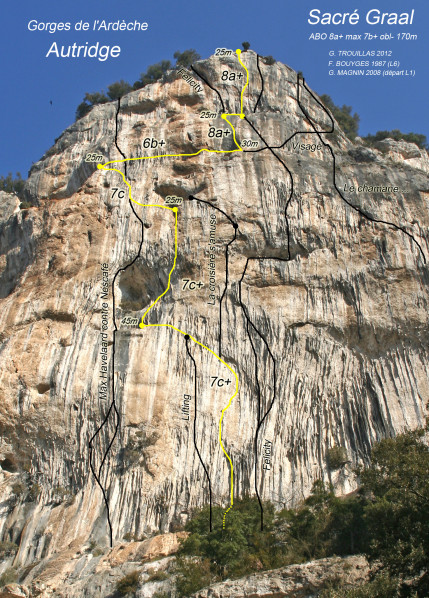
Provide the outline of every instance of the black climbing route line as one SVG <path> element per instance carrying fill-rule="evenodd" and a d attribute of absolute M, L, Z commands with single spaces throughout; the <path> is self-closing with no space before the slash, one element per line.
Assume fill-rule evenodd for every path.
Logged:
<path fill-rule="evenodd" d="M 251 320 L 242 300 L 242 289 L 241 285 L 245 276 L 249 262 L 253 260 L 263 261 L 264 260 L 287 262 L 291 259 L 267 256 L 254 256 L 247 259 L 242 275 L 239 281 L 239 302 L 247 323 L 246 328 L 251 345 L 255 360 L 255 371 L 257 390 L 257 427 L 254 441 L 255 463 L 255 492 L 257 496 L 261 512 L 261 530 L 263 530 L 263 507 L 257 484 L 258 480 L 257 470 L 258 464 L 258 456 L 257 445 L 259 438 L 259 433 L 274 404 L 276 397 L 276 388 L 277 384 L 276 375 L 276 361 L 268 342 L 265 337 Z M 265 346 L 273 364 L 273 397 L 264 415 L 261 418 L 261 395 L 260 391 L 257 354 L 254 345 L 249 329 L 249 325 L 261 339 Z M 219 354 L 221 354 L 221 350 L 222 300 L 226 293 L 228 286 L 228 251 L 229 247 L 236 239 L 239 226 L 225 211 L 207 200 L 203 200 L 190 194 L 189 200 L 194 200 L 208 205 L 214 209 L 222 213 L 230 222 L 234 227 L 234 237 L 226 246 L 225 252 L 226 272 L 226 280 L 224 290 L 220 302 L 220 309 Z"/>
<path fill-rule="evenodd" d="M 323 131 L 317 131 L 314 123 L 306 112 L 301 103 L 300 95 L 299 74 L 297 80 L 297 98 L 300 108 L 314 131 L 304 131 L 296 132 L 287 139 L 281 146 L 277 147 L 269 146 L 268 144 L 260 133 L 246 116 L 245 119 L 266 146 L 256 151 L 261 151 L 267 149 L 280 161 L 288 173 L 291 181 L 291 189 L 290 194 L 285 206 L 285 215 L 287 231 L 288 253 L 288 258 L 280 261 L 288 261 L 291 259 L 290 252 L 290 235 L 287 211 L 294 192 L 293 181 L 293 175 L 281 158 L 275 153 L 274 149 L 282 149 L 286 143 L 299 134 L 316 134 L 324 146 L 328 147 L 333 158 L 333 181 L 335 189 L 346 203 L 365 217 L 374 222 L 378 222 L 390 225 L 406 234 L 416 243 L 422 254 L 425 264 L 426 262 L 425 256 L 420 245 L 409 232 L 399 226 L 389 222 L 373 218 L 349 202 L 343 197 L 336 184 L 335 156 L 331 146 L 322 140 L 321 133 L 332 133 L 334 129 L 334 122 L 331 116 L 321 103 L 314 96 L 304 83 L 305 88 L 313 98 L 324 110 L 330 120 L 331 126 L 329 130 Z M 261 427 L 268 416 L 274 404 L 276 397 L 277 388 L 276 361 L 272 353 L 266 340 L 250 319 L 242 301 L 242 295 L 241 286 L 250 259 L 266 260 L 267 259 L 280 259 L 267 257 L 262 258 L 257 257 L 253 258 L 248 258 L 245 269 L 239 283 L 239 298 L 243 313 L 247 322 L 246 328 L 255 358 L 255 365 L 257 362 L 257 358 L 251 338 L 249 324 L 263 341 L 273 363 L 273 380 L 274 384 L 272 401 L 262 418 L 260 412 L 260 395 L 259 382 L 257 383 L 259 420 L 255 436 L 255 441 L 254 445 L 255 453 L 255 490 L 261 509 L 261 531 L 263 528 L 263 506 L 260 498 L 257 481 L 257 473 L 258 457 L 257 450 L 258 438 Z"/>
<path fill-rule="evenodd" d="M 261 390 L 259 382 L 259 373 L 258 368 L 257 355 L 256 351 L 249 329 L 249 321 L 250 320 L 246 319 L 246 326 L 248 338 L 249 338 L 255 360 L 255 378 L 257 393 L 257 404 L 258 408 L 257 423 L 259 425 L 261 414 Z"/>
<path fill-rule="evenodd" d="M 225 106 L 223 100 L 219 91 L 208 82 L 207 79 L 196 70 L 192 64 L 190 68 L 191 68 L 193 72 L 215 92 L 220 100 L 222 106 L 223 112 L 226 112 Z"/>
<path fill-rule="evenodd" d="M 404 233 L 406 235 L 416 244 L 422 256 L 424 262 L 426 265 L 426 258 L 421 246 L 414 236 L 403 227 L 392 222 L 372 217 L 363 210 L 345 198 L 337 186 L 336 181 L 336 157 L 331 145 L 323 140 L 319 132 L 316 128 L 313 121 L 304 108 L 301 103 L 299 94 L 298 97 L 298 105 L 317 135 L 322 144 L 329 150 L 333 160 L 333 183 L 334 187 L 341 198 L 347 205 L 371 222 L 384 224 Z M 317 99 L 305 83 L 305 79 L 303 77 L 303 86 L 310 95 L 332 120 L 327 110 Z M 299 74 L 298 76 L 298 83 L 299 81 Z"/>
<path fill-rule="evenodd" d="M 193 363 L 194 367 L 194 412 L 193 435 L 194 446 L 201 464 L 203 468 L 208 482 L 209 492 L 209 531 L 212 532 L 212 495 L 211 480 L 206 466 L 202 458 L 196 442 L 196 433 L 197 411 L 197 366 L 194 358 L 190 351 L 189 346 L 190 335 L 186 334 L 184 338 L 185 338 L 186 348 L 188 355 L 191 359 Z"/>
<path fill-rule="evenodd" d="M 246 328 L 249 340 L 251 344 L 255 359 L 255 375 L 257 383 L 258 413 L 258 420 L 254 440 L 255 479 L 255 492 L 260 506 L 261 516 L 261 531 L 263 531 L 264 519 L 264 511 L 262 502 L 258 488 L 258 452 L 257 448 L 259 437 L 259 433 L 262 427 L 273 407 L 277 396 L 277 379 L 276 360 L 272 352 L 269 344 L 265 337 L 252 321 L 244 304 L 242 298 L 242 285 L 247 269 L 249 262 L 253 260 L 258 261 L 263 261 L 267 260 L 274 261 L 289 262 L 290 258 L 282 258 L 266 256 L 262 257 L 256 256 L 247 258 L 245 267 L 239 282 L 239 301 L 242 311 L 247 323 Z M 249 326 L 251 326 L 257 335 L 260 337 L 266 348 L 273 365 L 273 395 L 270 404 L 261 418 L 261 407 L 260 388 L 258 378 L 257 356 L 250 333 Z"/>
<path fill-rule="evenodd" d="M 247 257 L 245 266 L 238 282 L 239 301 L 246 324 L 246 330 L 255 362 L 255 378 L 257 405 L 257 425 L 254 438 L 255 476 L 255 492 L 261 509 L 261 531 L 264 524 L 264 510 L 258 487 L 258 450 L 259 434 L 277 399 L 277 361 L 266 338 L 251 319 L 248 308 L 243 302 L 242 287 L 250 261 L 272 261 L 287 262 L 291 261 L 290 240 L 290 229 L 288 215 L 288 209 L 295 194 L 293 174 L 276 150 L 280 150 L 298 134 L 315 135 L 331 154 L 333 162 L 333 184 L 337 193 L 347 205 L 369 221 L 392 227 L 408 236 L 417 246 L 426 264 L 426 257 L 420 244 L 405 228 L 394 223 L 373 217 L 344 197 L 336 183 L 336 157 L 331 145 L 322 138 L 321 134 L 328 134 L 334 132 L 334 121 L 330 113 L 308 88 L 303 77 L 301 83 L 299 73 L 297 79 L 297 104 L 312 130 L 294 132 L 279 146 L 270 146 L 257 128 L 246 115 L 244 119 L 265 146 L 255 150 L 242 149 L 244 153 L 253 153 L 268 150 L 281 165 L 287 173 L 290 185 L 284 206 L 286 229 L 287 257 L 261 256 L 253 256 Z M 117 270 L 112 279 L 113 321 L 113 334 L 111 376 L 111 401 L 105 417 L 89 441 L 89 453 L 90 467 L 96 481 L 102 492 L 107 514 L 110 537 L 110 545 L 113 546 L 113 533 L 107 492 L 101 480 L 102 471 L 109 453 L 118 433 L 120 422 L 120 416 L 115 397 L 115 360 L 117 327 L 115 313 L 116 308 L 115 285 L 118 276 L 134 264 L 141 255 L 144 231 L 143 222 L 136 212 L 131 200 L 129 201 L 132 211 L 141 225 L 141 240 L 137 254 L 131 262 Z M 229 248 L 237 239 L 238 224 L 225 212 L 210 202 L 190 195 L 189 200 L 204 203 L 223 214 L 234 228 L 234 236 L 225 246 L 225 285 L 219 303 L 219 355 L 222 355 L 222 305 L 229 287 Z M 264 411 L 262 406 L 259 359 L 254 335 L 258 336 L 267 353 L 272 365 L 273 390 L 271 400 L 264 400 Z M 206 466 L 203 461 L 196 442 L 198 374 L 196 362 L 189 348 L 189 335 L 185 335 L 186 351 L 194 366 L 194 419 L 193 432 L 194 446 L 208 482 L 210 505 L 210 531 L 212 531 L 212 495 L 211 480 Z M 319 130 L 301 102 L 301 92 L 304 88 L 330 120 L 330 130 Z M 93 461 L 94 457 L 94 442 L 113 417 L 114 419 L 114 431 L 97 471 Z M 191 65 L 191 69 L 217 96 L 225 113 L 225 105 L 221 94 L 208 80 Z M 115 119 L 116 126 L 115 135 L 115 146 L 123 158 L 128 160 L 118 144 L 120 101 L 119 97 Z M 264 80 L 257 55 L 257 67 L 261 80 L 261 89 L 253 110 L 255 114 L 264 93 Z M 125 177 L 128 178 L 126 160 L 124 164 Z"/>
<path fill-rule="evenodd" d="M 222 304 L 227 291 L 229 280 L 229 247 L 235 242 L 237 238 L 237 234 L 238 224 L 232 220 L 232 219 L 228 214 L 218 207 L 214 205 L 210 202 L 196 197 L 190 194 L 188 200 L 192 201 L 194 200 L 198 202 L 206 204 L 210 206 L 224 215 L 229 221 L 232 225 L 234 229 L 234 236 L 232 240 L 227 243 L 225 250 L 225 284 L 223 292 L 220 298 L 219 305 L 219 334 L 218 338 L 219 346 L 219 357 L 222 353 Z"/>
<path fill-rule="evenodd" d="M 266 257 L 258 257 L 248 258 L 241 278 L 239 282 L 239 299 L 242 310 L 247 322 L 246 330 L 251 343 L 252 341 L 250 336 L 249 325 L 253 328 L 255 332 L 261 339 L 265 345 L 273 363 L 273 375 L 274 379 L 273 398 L 264 416 L 260 418 L 260 394 L 258 398 L 258 417 L 259 421 L 255 435 L 255 440 L 254 444 L 255 450 L 255 490 L 261 510 L 261 530 L 263 530 L 263 507 L 257 486 L 257 471 L 258 463 L 257 444 L 260 429 L 268 416 L 274 404 L 276 397 L 276 362 L 271 350 L 265 338 L 255 325 L 251 320 L 242 301 L 241 286 L 248 264 L 251 259 L 258 260 L 265 260 L 290 261 L 290 236 L 289 223 L 287 213 L 288 208 L 294 192 L 293 177 L 291 172 L 284 162 L 268 144 L 260 133 L 246 116 L 244 119 L 256 133 L 266 147 L 261 149 L 268 149 L 272 154 L 281 164 L 288 174 L 290 179 L 291 186 L 289 196 L 286 201 L 284 211 L 286 226 L 288 258 Z M 207 84 L 218 96 L 225 111 L 223 100 L 219 91 L 210 84 L 202 77 L 201 77 Z M 220 210 L 226 216 L 232 221 L 222 210 Z M 255 364 L 257 363 L 255 351 Z"/>
<path fill-rule="evenodd" d="M 195 200 L 195 201 L 209 205 L 209 206 L 223 214 L 230 222 L 234 227 L 234 228 L 238 228 L 236 224 L 232 218 L 224 211 L 220 208 L 209 201 L 198 198 L 197 197 L 193 195 L 189 195 L 188 198 L 191 201 Z"/>
<path fill-rule="evenodd" d="M 257 67 L 261 80 L 261 90 L 254 108 L 253 112 L 255 113 L 258 105 L 262 97 L 264 90 L 264 79 L 260 68 L 259 61 L 260 56 L 257 53 Z"/>
<path fill-rule="evenodd" d="M 426 264 L 426 258 L 421 246 L 414 236 L 403 227 L 392 222 L 372 217 L 363 210 L 353 204 L 343 196 L 336 183 L 336 157 L 331 145 L 323 140 L 320 134 L 328 134 L 334 132 L 334 121 L 332 116 L 323 104 L 318 100 L 307 86 L 303 77 L 302 82 L 303 86 L 313 99 L 322 109 L 331 121 L 331 128 L 324 130 L 318 130 L 313 121 L 301 103 L 299 73 L 297 76 L 297 101 L 300 108 L 305 117 L 314 131 L 298 131 L 289 136 L 280 146 L 269 146 L 257 130 L 247 118 L 245 119 L 265 144 L 265 147 L 254 150 L 242 150 L 247 153 L 254 153 L 266 150 L 283 149 L 286 144 L 297 135 L 302 134 L 316 134 L 324 146 L 328 148 L 333 159 L 333 183 L 335 189 L 343 201 L 362 216 L 370 221 L 380 224 L 384 224 L 392 227 L 408 236 L 417 246 Z"/>
<path fill-rule="evenodd" d="M 118 98 L 118 103 L 115 118 L 116 129 L 115 130 L 115 145 L 117 149 L 123 158 L 125 160 L 126 160 L 126 156 L 122 151 L 118 144 L 118 139 L 117 141 L 118 133 L 118 118 L 120 110 L 120 104 L 121 98 Z M 123 162 L 124 166 L 124 171 L 126 179 L 127 177 L 127 161 Z"/>
<path fill-rule="evenodd" d="M 293 194 L 293 178 L 291 173 L 283 161 L 273 150 L 278 149 L 283 149 L 286 144 L 297 135 L 302 134 L 316 134 L 324 146 L 328 148 L 333 159 L 333 183 L 336 190 L 345 203 L 370 221 L 377 223 L 381 223 L 401 231 L 411 239 L 417 246 L 426 264 L 426 258 L 421 246 L 414 236 L 404 228 L 392 222 L 375 218 L 369 215 L 360 208 L 354 205 L 343 196 L 336 184 L 336 158 L 331 145 L 323 140 L 321 133 L 327 134 L 334 132 L 334 120 L 332 116 L 323 104 L 318 100 L 307 86 L 303 76 L 302 81 L 303 86 L 313 99 L 322 109 L 328 117 L 331 123 L 331 129 L 321 131 L 317 130 L 315 124 L 302 105 L 300 95 L 300 76 L 298 72 L 297 77 L 297 100 L 299 107 L 313 129 L 313 131 L 298 131 L 289 136 L 280 146 L 270 146 L 265 140 L 260 133 L 247 117 L 244 117 L 246 121 L 264 143 L 265 147 L 254 150 L 242 150 L 246 153 L 254 153 L 266 150 L 268 149 L 283 165 L 290 177 L 292 187 L 290 195 L 285 208 L 285 213 L 288 236 L 288 250 L 289 248 L 289 226 L 286 211 Z M 223 100 L 219 91 L 215 88 L 191 66 L 192 70 L 217 94 L 225 111 Z M 262 89 L 254 110 L 255 111 L 262 93 L 264 85 L 263 77 L 259 67 L 259 55 L 257 55 L 257 64 L 260 74 L 262 82 Z"/>
<path fill-rule="evenodd" d="M 219 355 L 223 354 L 222 353 L 222 304 L 226 294 L 228 286 L 229 278 L 229 249 L 230 245 L 236 241 L 237 235 L 237 231 L 238 225 L 234 222 L 234 238 L 226 245 L 225 254 L 225 286 L 221 297 L 219 303 Z"/>
<path fill-rule="evenodd" d="M 127 265 L 117 270 L 112 280 L 112 307 L 113 329 L 111 377 L 111 400 L 109 408 L 101 424 L 94 433 L 89 442 L 89 457 L 91 470 L 102 492 L 106 509 L 110 541 L 111 548 L 113 545 L 113 531 L 110 513 L 109 503 L 106 490 L 101 481 L 101 473 L 105 462 L 118 433 L 120 422 L 120 415 L 116 404 L 115 391 L 115 369 L 116 335 L 117 329 L 115 312 L 116 310 L 115 283 L 118 275 L 126 270 L 135 263 L 138 258 L 140 257 L 144 239 L 144 229 L 143 222 L 136 212 L 130 198 L 129 204 L 135 216 L 140 223 L 141 227 L 141 238 L 138 252 L 134 259 Z M 98 469 L 98 474 L 96 473 L 93 461 L 93 442 L 101 432 L 108 422 L 112 413 L 113 413 L 116 419 L 114 433 L 107 448 L 104 453 L 101 463 Z M 124 158 L 126 158 L 117 143 L 118 129 L 118 115 L 120 108 L 120 97 L 118 100 L 118 108 L 116 114 L 116 121 L 115 144 L 118 150 Z M 124 162 L 125 169 L 126 174 L 126 162 Z"/>
<path fill-rule="evenodd" d="M 270 146 L 266 143 L 265 147 L 254 150 L 243 149 L 244 152 L 249 153 L 257 153 L 263 151 L 267 149 L 283 149 L 286 144 L 290 141 L 296 136 L 302 134 L 315 134 L 314 130 L 312 131 L 306 130 L 304 131 L 297 131 L 288 137 L 284 142 L 277 146 Z M 328 111 L 327 114 L 330 119 L 331 123 L 331 128 L 328 130 L 324 130 L 318 132 L 320 133 L 332 133 L 334 129 L 334 121 Z M 297 80 L 297 102 L 299 97 L 299 74 Z"/>
<path fill-rule="evenodd" d="M 247 117 L 245 117 L 246 122 L 247 122 L 267 147 L 266 147 L 273 155 L 282 165 L 288 174 L 290 179 L 291 186 L 289 196 L 286 201 L 284 211 L 287 233 L 287 241 L 288 259 L 290 259 L 290 235 L 289 222 L 287 212 L 289 206 L 293 196 L 294 192 L 294 184 L 293 177 L 291 172 L 285 163 L 267 143 L 260 133 Z"/>

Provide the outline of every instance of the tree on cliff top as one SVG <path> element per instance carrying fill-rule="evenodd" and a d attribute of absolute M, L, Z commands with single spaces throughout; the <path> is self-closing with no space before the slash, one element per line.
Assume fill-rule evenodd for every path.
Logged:
<path fill-rule="evenodd" d="M 201 56 L 197 53 L 195 49 L 188 49 L 183 52 L 177 51 L 174 53 L 174 57 L 176 60 L 176 66 L 179 66 L 187 68 L 191 66 L 195 62 L 201 59 Z"/>
<path fill-rule="evenodd" d="M 145 72 L 141 74 L 139 79 L 134 83 L 133 88 L 138 89 L 142 88 L 149 84 L 157 81 L 162 78 L 167 71 L 172 68 L 171 62 L 168 60 L 164 60 L 149 66 Z"/>
<path fill-rule="evenodd" d="M 356 112 L 352 115 L 352 107 L 347 105 L 337 106 L 329 95 L 324 94 L 320 96 L 322 102 L 330 111 L 348 138 L 353 141 L 358 134 L 360 118 Z M 379 141 L 389 138 L 393 139 L 397 141 L 401 140 L 415 144 L 422 149 L 428 149 L 427 139 L 425 135 L 411 132 L 409 133 L 402 133 L 399 129 L 394 129 L 390 131 L 378 131 L 374 134 L 369 134 L 362 138 L 368 145 L 373 146 Z"/>
<path fill-rule="evenodd" d="M 114 100 L 118 99 L 124 95 L 132 90 L 132 86 L 127 82 L 122 79 L 121 80 L 111 84 L 108 87 L 107 95 L 110 100 Z"/>
<path fill-rule="evenodd" d="M 10 171 L 7 176 L 0 176 L 0 190 L 10 193 L 13 193 L 18 196 L 22 193 L 24 186 L 25 182 L 22 178 L 20 173 L 17 171 L 15 178 Z"/>
<path fill-rule="evenodd" d="M 331 97 L 324 93 L 320 98 L 322 102 L 330 111 L 348 138 L 352 141 L 358 134 L 360 116 L 355 112 L 352 116 L 352 107 L 344 105 L 341 107 L 335 105 Z"/>
<path fill-rule="evenodd" d="M 390 131 L 377 131 L 376 135 L 369 134 L 363 138 L 369 145 L 373 145 L 377 142 L 389 138 L 396 140 L 396 141 L 401 140 L 411 143 L 415 144 L 422 149 L 427 149 L 428 147 L 427 140 L 426 136 L 422 134 L 410 133 L 402 133 L 399 129 L 394 129 Z"/>
<path fill-rule="evenodd" d="M 103 92 L 86 93 L 83 100 L 78 106 L 76 110 L 76 119 L 81 118 L 90 112 L 93 106 L 105 103 L 109 101 L 116 100 L 134 89 L 135 90 L 142 88 L 161 79 L 165 74 L 169 70 L 173 67 L 172 63 L 168 60 L 162 60 L 160 62 L 150 65 L 145 72 L 141 73 L 140 77 L 132 86 L 127 82 L 122 79 L 109 85 L 107 89 L 107 93 Z M 188 49 L 183 52 L 177 51 L 173 54 L 176 60 L 175 67 L 188 67 L 194 62 L 202 58 L 194 49 Z"/>

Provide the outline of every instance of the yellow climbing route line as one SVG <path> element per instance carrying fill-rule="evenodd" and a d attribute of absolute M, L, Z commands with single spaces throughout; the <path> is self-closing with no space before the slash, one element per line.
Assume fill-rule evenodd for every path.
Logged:
<path fill-rule="evenodd" d="M 170 324 L 148 324 L 140 323 L 140 328 L 155 327 L 165 327 L 170 328 L 189 338 L 198 345 L 211 353 L 224 365 L 228 368 L 235 378 L 235 392 L 230 398 L 227 405 L 222 409 L 221 416 L 219 423 L 219 442 L 224 453 L 230 465 L 230 505 L 223 515 L 223 528 L 225 528 L 225 519 L 227 514 L 233 506 L 233 463 L 222 442 L 222 421 L 225 413 L 231 405 L 233 400 L 238 393 L 239 385 L 239 381 L 238 376 L 234 370 L 220 357 L 211 349 L 200 342 L 190 335 Z"/>
<path fill-rule="evenodd" d="M 134 158 L 130 158 L 118 160 L 109 161 L 102 165 L 98 163 L 97 167 L 104 170 L 116 170 L 114 169 L 105 169 L 104 167 L 114 163 L 119 163 L 131 161 L 143 160 L 147 160 L 160 158 L 175 157 L 193 157 L 197 156 L 203 152 L 214 153 L 232 153 L 244 150 L 239 145 L 238 149 L 230 150 L 214 150 L 203 148 L 198 151 L 194 153 L 172 154 L 167 154 L 151 156 L 147 156 Z M 235 139 L 235 131 L 233 126 L 233 135 L 235 143 L 238 144 Z M 226 115 L 222 115 L 223 119 L 227 120 Z"/>
<path fill-rule="evenodd" d="M 240 108 L 241 112 L 240 117 L 243 119 L 245 115 L 243 111 L 243 95 L 245 90 L 249 83 L 249 72 L 247 68 L 242 61 L 240 55 L 241 57 L 241 50 L 237 48 L 236 52 L 240 63 L 242 65 L 246 72 L 246 83 L 243 88 L 241 92 L 240 103 Z"/>
<path fill-rule="evenodd" d="M 235 378 L 235 392 L 230 398 L 227 405 L 222 409 L 219 424 L 219 442 L 224 453 L 230 465 L 230 505 L 223 515 L 223 529 L 225 526 L 225 520 L 227 513 L 233 508 L 233 463 L 222 442 L 222 422 L 225 414 L 231 405 L 233 400 L 238 393 L 239 385 L 238 375 L 224 360 L 211 349 L 200 342 L 190 335 L 177 328 L 170 324 L 145 324 L 144 320 L 148 314 L 158 302 L 169 290 L 171 286 L 171 277 L 176 267 L 178 248 L 178 208 L 155 204 L 147 204 L 141 203 L 133 199 L 131 186 L 126 179 L 124 174 L 119 170 L 115 168 L 105 168 L 110 164 L 141 160 L 171 157 L 192 157 L 197 156 L 203 152 L 224 154 L 222 153 L 232 153 L 243 150 L 236 140 L 236 133 L 233 125 L 228 118 L 231 116 L 239 116 L 242 120 L 245 116 L 243 110 L 243 94 L 249 82 L 249 74 L 248 70 L 242 62 L 240 58 L 241 50 L 237 49 L 236 51 L 240 64 L 245 68 L 247 77 L 246 82 L 241 92 L 240 101 L 240 113 L 228 113 L 220 115 L 231 127 L 233 134 L 233 140 L 238 149 L 228 150 L 212 150 L 204 148 L 195 153 L 175 154 L 166 154 L 154 156 L 146 156 L 134 158 L 126 158 L 119 160 L 114 160 L 101 164 L 97 164 L 97 168 L 101 170 L 117 172 L 121 175 L 123 181 L 127 186 L 129 190 L 129 199 L 134 203 L 143 207 L 156 207 L 172 211 L 175 215 L 175 248 L 173 265 L 169 273 L 167 286 L 163 293 L 149 306 L 141 317 L 140 328 L 161 327 L 170 328 L 189 338 L 201 347 L 207 350 L 212 354 L 224 365 L 228 368 Z"/>
<path fill-rule="evenodd" d="M 148 313 L 156 304 L 168 291 L 170 289 L 171 281 L 171 276 L 176 266 L 178 245 L 177 233 L 178 225 L 178 207 L 173 207 L 175 208 L 171 208 L 175 215 L 175 249 L 173 265 L 169 273 L 168 278 L 168 283 L 166 288 L 162 294 L 149 306 L 142 316 L 140 326 L 142 329 L 144 326 L 144 318 Z M 145 207 L 154 207 L 148 205 Z"/>

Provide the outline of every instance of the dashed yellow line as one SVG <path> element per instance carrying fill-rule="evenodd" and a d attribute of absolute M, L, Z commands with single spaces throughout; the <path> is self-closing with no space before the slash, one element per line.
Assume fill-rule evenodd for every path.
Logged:
<path fill-rule="evenodd" d="M 238 149 L 228 150 L 213 150 L 204 148 L 194 153 L 176 154 L 166 154 L 154 156 L 148 156 L 109 161 L 104 164 L 98 164 L 97 168 L 101 170 L 117 172 L 122 176 L 123 181 L 127 186 L 129 190 L 129 199 L 139 206 L 146 207 L 156 207 L 172 211 L 175 216 L 175 249 L 173 265 L 169 273 L 167 286 L 163 293 L 149 306 L 141 317 L 140 328 L 161 327 L 165 327 L 170 328 L 190 339 L 201 347 L 207 350 L 212 354 L 224 365 L 228 368 L 235 378 L 235 392 L 230 398 L 227 405 L 222 409 L 219 424 L 219 442 L 224 453 L 230 465 L 230 505 L 223 515 L 223 527 L 225 527 L 225 520 L 227 513 L 233 508 L 233 463 L 222 442 L 222 422 L 225 414 L 231 405 L 233 400 L 238 393 L 239 385 L 239 380 L 235 371 L 218 355 L 213 350 L 201 343 L 189 334 L 170 324 L 145 324 L 144 320 L 148 314 L 158 302 L 169 290 L 171 286 L 171 277 L 176 267 L 178 246 L 178 208 L 155 204 L 143 204 L 133 199 L 131 186 L 126 179 L 124 174 L 119 170 L 115 168 L 105 168 L 111 164 L 131 161 L 144 160 L 173 157 L 192 157 L 197 156 L 203 152 L 224 154 L 222 153 L 233 153 L 243 150 L 236 140 L 235 128 L 228 118 L 231 116 L 239 116 L 242 120 L 245 116 L 243 109 L 243 94 L 249 82 L 249 74 L 248 70 L 241 60 L 241 50 L 237 49 L 236 52 L 240 63 L 244 68 L 246 72 L 246 83 L 241 91 L 240 100 L 240 114 L 232 113 L 222 114 L 221 117 L 230 125 L 233 132 L 233 140 Z"/>

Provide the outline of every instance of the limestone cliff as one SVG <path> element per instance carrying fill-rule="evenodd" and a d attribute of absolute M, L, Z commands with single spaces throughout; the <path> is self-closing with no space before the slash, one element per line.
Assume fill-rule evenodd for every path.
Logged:
<path fill-rule="evenodd" d="M 97 106 L 67 129 L 31 171 L 24 191 L 33 208 L 20 210 L 15 197 L 2 194 L 0 318 L 1 361 L 0 530 L 2 540 L 14 541 L 19 547 L 0 567 L 18 567 L 22 579 L 44 578 L 44 595 L 49 596 L 49 561 L 57 579 L 77 578 L 86 566 L 89 545 L 108 549 L 111 528 L 113 543 L 177 530 L 194 508 L 209 502 L 229 506 L 230 466 L 219 443 L 219 418 L 234 391 L 235 380 L 216 354 L 237 373 L 240 388 L 223 420 L 222 441 L 234 467 L 234 494 L 255 493 L 281 507 L 295 504 L 308 494 L 315 478 L 333 482 L 339 494 L 356 487 L 351 468 L 367 459 L 373 441 L 423 423 L 428 401 L 428 287 L 429 155 L 410 143 L 387 141 L 372 149 L 347 139 L 333 121 L 306 83 L 284 64 L 267 64 L 250 50 L 241 56 L 250 74 L 243 98 L 244 119 L 238 117 L 245 73 L 235 56 L 215 57 L 196 63 L 186 79 L 176 72 L 115 102 Z M 168 196 L 178 197 L 177 260 L 169 290 L 147 317 L 150 324 L 172 324 L 216 353 L 186 341 L 183 335 L 167 327 L 140 328 L 136 325 L 149 305 L 166 289 L 175 253 L 174 213 L 159 207 L 143 207 L 131 201 L 121 171 L 132 188 L 132 198 L 141 204 L 164 205 Z M 195 154 L 201 149 L 236 150 L 224 112 L 238 114 L 229 117 L 243 151 L 118 162 L 127 159 L 164 154 Z M 345 447 L 345 463 L 334 471 L 326 457 L 332 446 Z M 85 159 L 89 152 L 101 156 L 120 172 L 101 170 Z M 222 80 L 224 71 L 243 75 L 235 80 Z M 190 76 L 201 84 L 201 92 L 189 85 Z M 185 280 L 204 283 L 191 291 Z"/>

